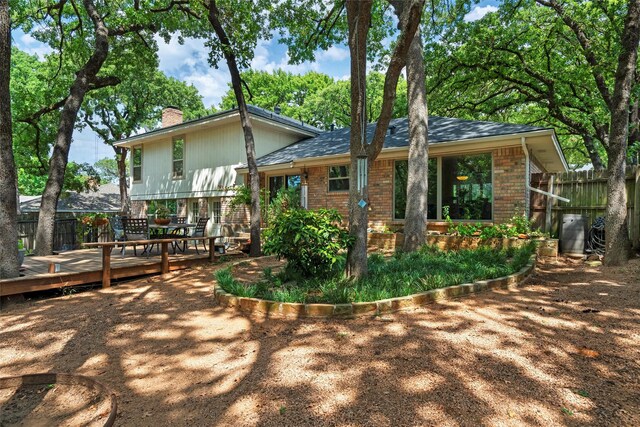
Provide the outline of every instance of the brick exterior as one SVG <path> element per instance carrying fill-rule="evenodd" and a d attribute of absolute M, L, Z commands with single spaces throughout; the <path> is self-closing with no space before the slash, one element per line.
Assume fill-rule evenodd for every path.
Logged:
<path fill-rule="evenodd" d="M 183 123 L 183 112 L 176 108 L 168 107 L 162 110 L 162 116 L 161 127 L 163 128 L 171 126 L 178 124 Z"/>
<path fill-rule="evenodd" d="M 493 174 L 493 221 L 497 223 L 508 221 L 515 213 L 522 213 L 528 206 L 528 197 L 525 185 L 525 159 L 523 150 L 519 147 L 497 149 L 492 152 L 494 169 Z M 369 175 L 369 188 L 370 202 L 369 219 L 371 228 L 379 228 L 386 226 L 392 229 L 396 228 L 403 223 L 393 220 L 393 186 L 394 160 L 376 160 L 372 165 Z M 328 192 L 328 166 L 307 167 L 308 179 L 308 209 L 327 208 L 334 208 L 338 210 L 346 221 L 348 217 L 348 192 Z M 430 224 L 430 229 L 438 227 L 438 223 L 433 220 Z"/>
<path fill-rule="evenodd" d="M 494 168 L 493 175 L 493 220 L 497 223 L 505 222 L 517 213 L 521 214 L 528 208 L 528 192 L 525 186 L 525 158 L 521 147 L 515 147 L 513 148 L 502 148 L 493 151 L 493 164 Z"/>

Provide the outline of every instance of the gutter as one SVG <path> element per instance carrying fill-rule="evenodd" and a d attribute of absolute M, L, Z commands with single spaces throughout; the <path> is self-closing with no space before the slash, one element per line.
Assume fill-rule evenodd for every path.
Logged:
<path fill-rule="evenodd" d="M 530 178 L 530 159 L 528 149 L 526 145 L 526 137 L 522 136 L 521 141 L 522 148 L 524 153 L 526 162 L 525 165 L 525 176 L 526 174 L 525 185 L 527 190 L 533 191 L 558 200 L 569 203 L 571 200 L 554 194 L 549 192 L 544 191 L 537 188 L 530 187 L 529 176 Z"/>

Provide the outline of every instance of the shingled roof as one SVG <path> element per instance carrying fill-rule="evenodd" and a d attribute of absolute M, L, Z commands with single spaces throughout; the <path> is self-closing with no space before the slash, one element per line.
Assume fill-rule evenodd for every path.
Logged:
<path fill-rule="evenodd" d="M 90 191 L 79 193 L 73 191 L 64 193 L 60 196 L 57 206 L 57 212 L 96 213 L 111 213 L 120 211 L 120 202 L 119 187 L 114 184 L 108 183 L 100 186 L 97 191 Z M 35 212 L 39 211 L 41 202 L 41 196 L 20 196 L 20 209 L 22 213 Z"/>
<path fill-rule="evenodd" d="M 434 116 L 429 116 L 429 127 L 428 136 L 430 145 L 463 140 L 524 133 L 543 130 L 548 128 L 525 125 L 484 121 L 476 121 Z M 303 140 L 261 157 L 256 161 L 259 167 L 288 163 L 300 159 L 345 154 L 349 152 L 350 127 L 322 133 L 315 137 Z M 388 132 L 384 144 L 384 149 L 405 147 L 409 146 L 408 123 L 408 118 L 398 118 L 391 121 L 389 127 L 393 128 L 393 132 Z M 372 123 L 367 125 L 367 139 L 371 142 L 376 124 Z"/>

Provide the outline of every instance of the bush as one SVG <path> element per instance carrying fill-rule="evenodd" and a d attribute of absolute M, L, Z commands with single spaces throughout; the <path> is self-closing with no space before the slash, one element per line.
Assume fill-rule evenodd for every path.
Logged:
<path fill-rule="evenodd" d="M 338 211 L 322 209 L 316 210 L 291 209 L 281 212 L 271 220 L 270 226 L 264 233 L 265 242 L 263 251 L 268 254 L 273 254 L 288 261 L 290 269 L 295 269 L 304 277 L 320 276 L 324 277 L 330 274 L 340 259 L 339 253 L 347 248 L 350 240 L 347 231 L 338 225 L 342 219 Z"/>

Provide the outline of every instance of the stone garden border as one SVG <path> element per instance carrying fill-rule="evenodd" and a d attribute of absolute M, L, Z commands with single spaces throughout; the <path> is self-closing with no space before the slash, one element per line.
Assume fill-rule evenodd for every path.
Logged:
<path fill-rule="evenodd" d="M 225 292 L 216 284 L 214 288 L 214 298 L 221 306 L 235 309 L 248 314 L 303 318 L 348 318 L 381 315 L 407 309 L 420 307 L 437 301 L 461 297 L 466 295 L 493 289 L 508 289 L 516 287 L 533 271 L 536 261 L 535 253 L 521 270 L 511 275 L 502 277 L 435 289 L 407 296 L 370 302 L 339 304 L 330 304 L 314 303 L 310 304 L 298 303 L 285 303 L 255 298 L 241 297 Z"/>

